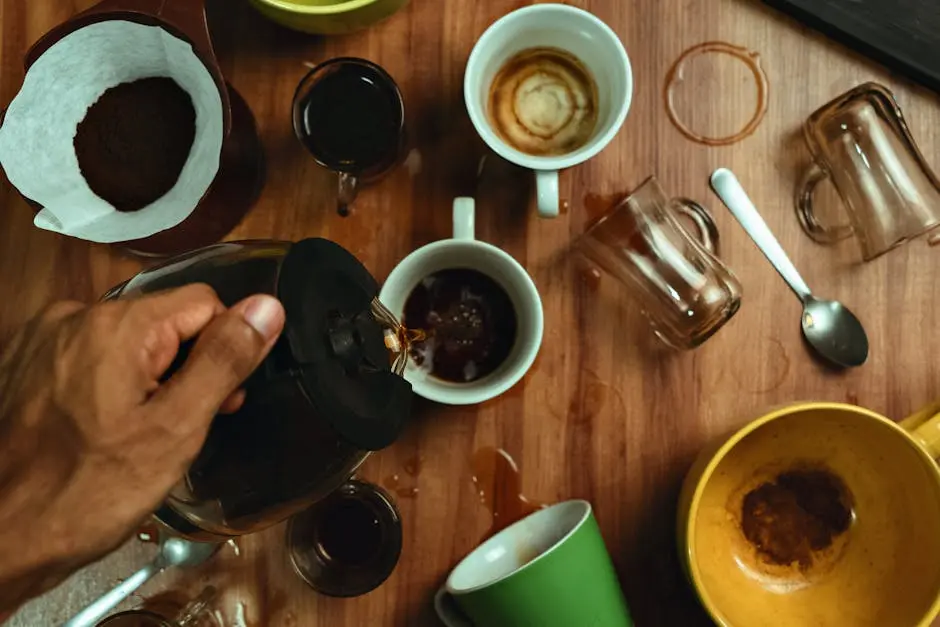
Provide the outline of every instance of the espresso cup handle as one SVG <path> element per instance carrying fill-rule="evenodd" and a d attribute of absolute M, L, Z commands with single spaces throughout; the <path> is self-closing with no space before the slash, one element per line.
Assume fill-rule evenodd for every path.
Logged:
<path fill-rule="evenodd" d="M 445 587 L 441 587 L 436 594 L 434 600 L 435 611 L 440 619 L 446 627 L 473 627 L 472 623 L 465 617 L 462 614 L 450 594 L 446 591 Z"/>
<path fill-rule="evenodd" d="M 475 199 L 468 197 L 457 197 L 453 203 L 453 238 L 459 240 L 475 240 Z"/>
<path fill-rule="evenodd" d="M 718 255 L 719 232 L 713 218 L 708 210 L 696 201 L 686 198 L 676 198 L 673 202 L 676 211 L 690 220 L 697 226 L 697 238 L 704 248 L 714 255 Z"/>
<path fill-rule="evenodd" d="M 536 178 L 537 202 L 538 213 L 541 218 L 556 218 L 559 214 L 559 206 L 560 202 L 559 187 L 559 175 L 557 171 L 549 170 L 536 170 L 535 173 Z"/>
<path fill-rule="evenodd" d="M 849 225 L 827 226 L 821 224 L 816 217 L 813 202 L 813 197 L 816 186 L 822 181 L 829 177 L 828 173 L 814 162 L 806 172 L 797 188 L 796 205 L 797 216 L 804 231 L 811 239 L 821 244 L 832 244 L 853 236 L 853 228 Z"/>

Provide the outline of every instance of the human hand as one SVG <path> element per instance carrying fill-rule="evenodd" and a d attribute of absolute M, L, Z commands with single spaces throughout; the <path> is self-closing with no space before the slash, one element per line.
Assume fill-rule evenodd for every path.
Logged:
<path fill-rule="evenodd" d="M 132 300 L 110 302 L 87 307 L 77 303 L 59 303 L 21 329 L 0 357 L 0 613 L 58 584 L 68 574 L 119 546 L 142 521 L 159 506 L 201 449 L 213 417 L 221 410 L 235 411 L 245 397 L 239 387 L 267 355 L 283 329 L 285 314 L 278 300 L 268 296 L 252 296 L 227 310 L 209 286 L 193 285 Z M 160 382 L 184 341 L 199 337 L 181 369 L 165 382 Z"/>

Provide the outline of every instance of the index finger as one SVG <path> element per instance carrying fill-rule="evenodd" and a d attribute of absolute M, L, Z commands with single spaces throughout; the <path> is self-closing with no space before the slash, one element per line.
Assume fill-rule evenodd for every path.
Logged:
<path fill-rule="evenodd" d="M 132 301 L 131 306 L 144 319 L 147 329 L 142 344 L 147 374 L 154 380 L 159 379 L 171 365 L 179 350 L 181 344 L 195 337 L 217 316 L 227 310 L 211 286 L 203 284 L 192 284 L 183 287 L 148 295 Z"/>

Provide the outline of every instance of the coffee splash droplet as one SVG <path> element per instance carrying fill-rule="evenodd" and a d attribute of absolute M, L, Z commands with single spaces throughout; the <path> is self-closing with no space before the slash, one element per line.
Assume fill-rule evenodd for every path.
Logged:
<path fill-rule="evenodd" d="M 397 473 L 387 476 L 382 483 L 383 487 L 394 493 L 401 498 L 409 499 L 417 497 L 420 491 L 417 485 L 417 480 L 421 473 L 424 458 L 420 455 L 416 455 L 407 459 L 404 463 L 402 468 L 405 476 Z"/>
<path fill-rule="evenodd" d="M 600 286 L 602 277 L 600 270 L 595 267 L 589 267 L 584 269 L 581 275 L 584 283 L 588 288 L 589 290 L 594 291 L 598 290 Z"/>
<path fill-rule="evenodd" d="M 405 472 L 411 476 L 416 478 L 420 475 L 424 458 L 418 455 L 416 455 L 406 460 L 403 466 Z"/>

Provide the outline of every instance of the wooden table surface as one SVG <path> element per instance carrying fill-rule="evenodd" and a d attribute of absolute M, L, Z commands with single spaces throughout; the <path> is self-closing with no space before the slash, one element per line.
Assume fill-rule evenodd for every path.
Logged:
<path fill-rule="evenodd" d="M 501 447 L 518 461 L 524 495 L 545 502 L 584 497 L 593 505 L 637 623 L 642 626 L 709 624 L 683 579 L 675 548 L 674 518 L 680 481 L 705 441 L 744 423 L 772 405 L 800 399 L 850 401 L 898 419 L 938 396 L 940 287 L 930 271 L 939 253 L 920 239 L 865 265 L 852 241 L 828 249 L 815 245 L 802 233 L 792 210 L 794 186 L 809 157 L 798 130 L 812 110 L 859 83 L 874 79 L 894 89 L 924 153 L 933 158 L 940 149 L 940 107 L 935 96 L 752 0 L 701 0 L 681 3 L 656 0 L 573 0 L 614 27 L 631 55 L 636 85 L 632 109 L 623 129 L 606 151 L 590 162 L 561 174 L 561 190 L 569 208 L 558 220 L 538 220 L 531 197 L 531 175 L 490 156 L 480 174 L 478 165 L 487 151 L 468 121 L 462 98 L 463 69 L 474 42 L 494 19 L 529 2 L 521 0 L 413 0 L 409 8 L 364 33 L 328 38 L 300 35 L 266 22 L 240 0 L 221 0 L 211 7 L 212 28 L 224 73 L 250 104 L 259 125 L 270 169 L 262 198 L 229 239 L 329 237 L 349 248 L 381 279 L 413 248 L 449 235 L 452 197 L 477 196 L 479 236 L 513 254 L 533 276 L 545 304 L 546 339 L 534 368 L 521 384 L 496 401 L 469 408 L 423 405 L 399 442 L 369 459 L 361 474 L 377 483 L 396 473 L 418 494 L 397 500 L 404 520 L 404 549 L 398 569 L 380 589 L 360 599 L 338 600 L 317 596 L 294 576 L 284 555 L 282 527 L 239 541 L 240 555 L 229 549 L 203 571 L 166 578 L 141 592 L 144 597 L 166 590 L 196 591 L 204 581 L 216 581 L 225 591 L 224 615 L 231 626 L 434 626 L 431 597 L 449 569 L 478 543 L 492 522 L 471 481 L 470 458 L 484 446 Z M 698 199 L 713 210 L 721 231 L 723 257 L 745 285 L 742 309 L 726 328 L 695 352 L 677 354 L 658 349 L 621 286 L 611 279 L 589 280 L 567 250 L 606 199 L 630 190 L 654 173 L 670 193 Z M 309 64 L 342 55 L 364 56 L 383 65 L 402 86 L 414 150 L 408 165 L 362 195 L 351 218 L 334 214 L 335 179 L 315 165 L 293 136 L 289 114 L 293 91 Z M 68 298 L 92 301 L 143 266 L 115 249 L 57 236 L 32 227 L 32 211 L 4 179 L 0 197 L 0 332 L 5 334 L 53 300 Z M 671 125 L 663 105 L 663 82 L 671 65 L 685 49 L 708 40 L 726 41 L 759 52 L 770 83 L 769 113 L 752 136 L 728 147 L 708 147 L 688 141 Z M 864 321 L 871 338 L 871 358 L 864 367 L 841 374 L 825 371 L 810 358 L 800 341 L 798 302 L 708 189 L 708 174 L 720 165 L 734 169 L 814 290 L 847 303 Z M 30 42 L 93 0 L 2 1 L 0 102 L 13 99 L 23 78 L 22 57 Z M 152 548 L 133 540 L 118 553 L 22 611 L 10 625 L 51 625 L 140 565 Z M 704 77 L 693 113 L 698 124 L 726 126 L 740 119 L 753 84 L 724 69 Z M 403 471 L 416 458 L 422 463 L 416 477 Z"/>

